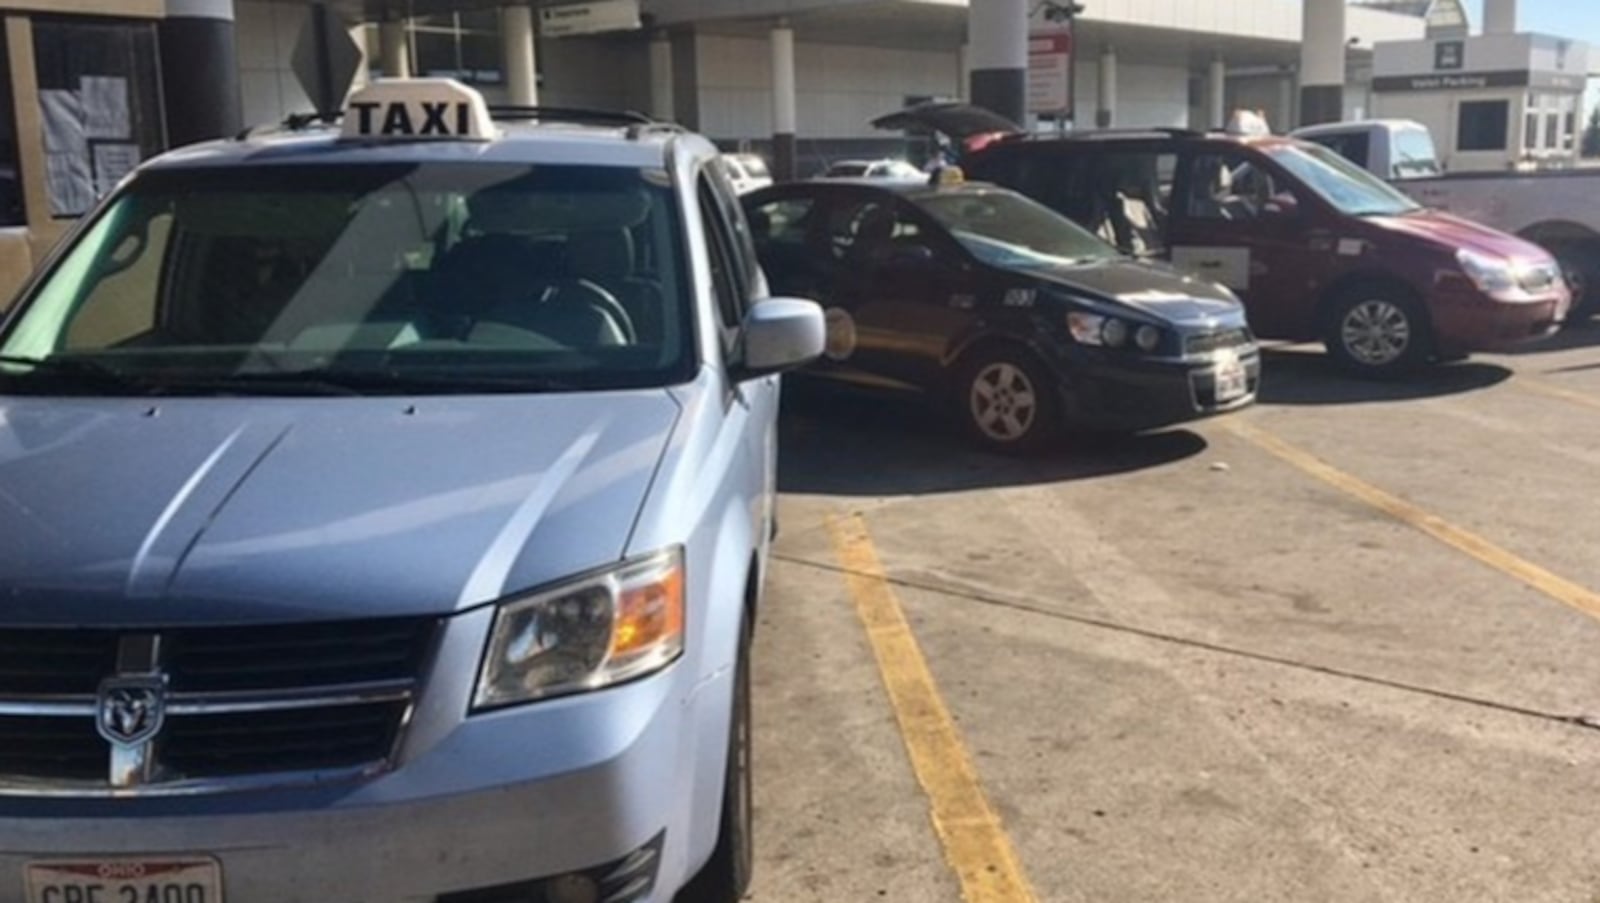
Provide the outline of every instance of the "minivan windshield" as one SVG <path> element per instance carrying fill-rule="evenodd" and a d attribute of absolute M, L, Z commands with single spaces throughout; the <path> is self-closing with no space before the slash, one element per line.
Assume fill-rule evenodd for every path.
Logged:
<path fill-rule="evenodd" d="M 220 167 L 144 173 L 103 211 L 33 291 L 0 339 L 0 392 L 36 394 L 366 394 L 576 390 L 664 385 L 688 378 L 692 355 L 679 218 L 667 173 L 620 167 L 478 163 L 372 163 Z"/>
<path fill-rule="evenodd" d="M 1280 145 L 1266 149 L 1272 159 L 1341 212 L 1353 216 L 1395 216 L 1415 211 L 1421 207 L 1405 195 L 1333 151 L 1319 144 L 1298 143 Z"/>
<path fill-rule="evenodd" d="M 1072 265 L 1120 257 L 1118 250 L 1061 215 L 1019 194 L 1005 190 L 965 190 L 932 195 L 918 200 L 918 205 L 949 230 L 965 248 L 985 263 L 1000 267 Z"/>

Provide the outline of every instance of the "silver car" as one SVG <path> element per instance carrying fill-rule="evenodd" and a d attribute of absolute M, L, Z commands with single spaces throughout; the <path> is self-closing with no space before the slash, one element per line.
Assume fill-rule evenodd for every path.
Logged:
<path fill-rule="evenodd" d="M 0 836 L 0 900 L 33 903 L 512 903 L 733 903 L 750 878 L 749 649 L 772 527 L 778 373 L 821 352 L 824 322 L 813 303 L 768 298 L 740 209 L 711 143 L 676 129 L 633 121 L 493 121 L 480 96 L 449 81 L 380 82 L 353 99 L 341 130 L 316 126 L 180 151 L 150 162 L 78 228 L 0 326 Z"/>

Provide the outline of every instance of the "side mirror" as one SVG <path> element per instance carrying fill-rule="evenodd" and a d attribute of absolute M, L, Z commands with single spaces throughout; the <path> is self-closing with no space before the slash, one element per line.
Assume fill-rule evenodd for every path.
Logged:
<path fill-rule="evenodd" d="M 824 350 L 827 330 L 821 306 L 812 301 L 788 298 L 770 298 L 756 302 L 746 315 L 743 325 L 743 359 L 735 374 L 740 381 L 800 367 L 819 357 Z"/>

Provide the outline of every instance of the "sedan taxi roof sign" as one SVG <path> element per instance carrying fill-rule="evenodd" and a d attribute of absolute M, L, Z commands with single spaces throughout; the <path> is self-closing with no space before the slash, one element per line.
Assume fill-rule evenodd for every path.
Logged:
<path fill-rule="evenodd" d="M 355 93 L 348 102 L 342 125 L 342 137 L 347 140 L 378 141 L 456 140 L 487 141 L 496 136 L 496 130 L 484 99 L 479 92 L 453 79 L 441 78 L 380 79 Z"/>

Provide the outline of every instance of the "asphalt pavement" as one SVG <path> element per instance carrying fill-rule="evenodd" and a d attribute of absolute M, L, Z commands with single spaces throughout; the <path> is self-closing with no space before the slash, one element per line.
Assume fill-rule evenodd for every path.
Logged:
<path fill-rule="evenodd" d="M 1244 413 L 1148 436 L 1078 441 L 1047 457 L 1016 462 L 971 450 L 932 414 L 885 400 L 806 392 L 786 397 L 781 469 L 781 530 L 757 636 L 757 903 L 1153 901 L 1599 901 L 1600 888 L 1600 556 L 1593 554 L 1600 529 L 1600 322 L 1513 355 L 1481 356 L 1390 385 L 1346 378 L 1312 347 L 1269 350 L 1261 403 Z"/>

